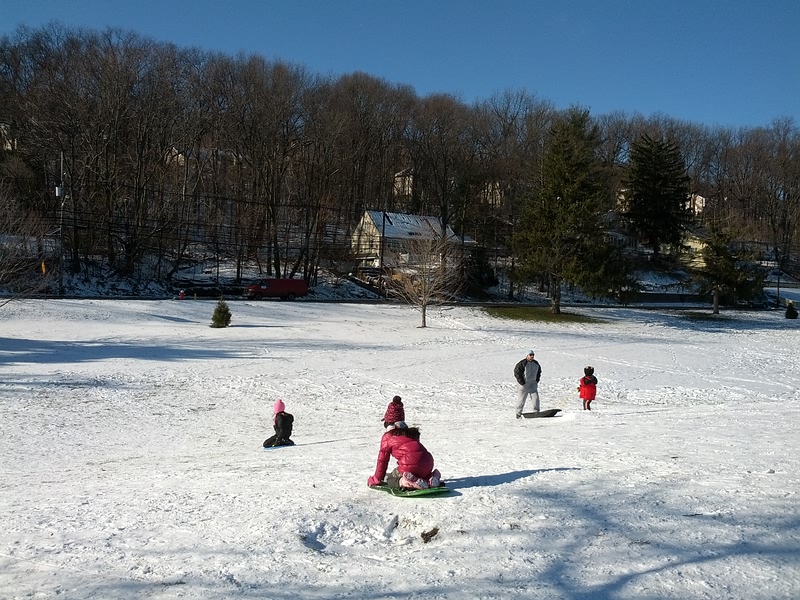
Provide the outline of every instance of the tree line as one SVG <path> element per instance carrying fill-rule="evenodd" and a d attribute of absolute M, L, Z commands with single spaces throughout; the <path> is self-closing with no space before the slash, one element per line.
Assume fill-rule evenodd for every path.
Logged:
<path fill-rule="evenodd" d="M 539 280 L 553 291 L 570 282 L 601 294 L 624 289 L 630 282 L 620 248 L 609 241 L 610 222 L 651 247 L 657 261 L 679 252 L 686 227 L 702 226 L 726 232 L 732 243 L 762 243 L 779 266 L 788 269 L 800 250 L 800 133 L 791 118 L 780 118 L 764 127 L 734 129 L 708 126 L 657 115 L 615 113 L 594 116 L 581 106 L 560 110 L 529 91 L 506 90 L 469 105 L 446 93 L 420 97 L 411 89 L 361 72 L 325 77 L 301 66 L 254 55 L 228 55 L 178 47 L 118 29 L 84 30 L 53 24 L 37 29 L 22 28 L 0 39 L 0 195 L 6 239 L 19 236 L 41 239 L 33 265 L 54 252 L 73 273 L 98 259 L 131 278 L 167 280 L 198 255 L 234 260 L 239 274 L 252 263 L 268 276 L 302 276 L 312 283 L 318 267 L 352 269 L 350 235 L 366 209 L 432 215 L 476 242 L 484 261 L 506 269 L 517 282 Z M 704 198 L 703 211 L 689 211 L 687 196 Z M 60 244 L 47 243 L 57 231 Z"/>

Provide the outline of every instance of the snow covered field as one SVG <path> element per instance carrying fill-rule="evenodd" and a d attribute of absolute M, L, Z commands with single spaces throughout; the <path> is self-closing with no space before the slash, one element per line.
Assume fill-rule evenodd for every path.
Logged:
<path fill-rule="evenodd" d="M 0 310 L 0 598 L 140 599 L 276 598 L 787 599 L 800 597 L 800 321 L 784 320 L 782 312 L 725 312 L 714 320 L 692 319 L 682 312 L 579 308 L 570 311 L 602 318 L 601 324 L 527 324 L 495 319 L 474 308 L 431 309 L 427 329 L 418 329 L 419 313 L 402 306 L 271 302 L 233 302 L 231 328 L 209 328 L 215 301 L 14 301 Z M 401 499 L 366 488 L 374 469 L 384 410 L 394 394 L 403 396 L 408 423 L 421 426 L 422 438 L 454 493 L 439 499 Z M 542 366 L 542 408 L 563 408 L 561 418 L 515 420 L 513 366 L 533 347 Z M 263 450 L 260 443 L 271 434 L 272 404 L 281 397 L 295 417 L 295 447 Z M 588 363 L 600 380 L 593 412 L 583 412 L 574 387 Z"/>

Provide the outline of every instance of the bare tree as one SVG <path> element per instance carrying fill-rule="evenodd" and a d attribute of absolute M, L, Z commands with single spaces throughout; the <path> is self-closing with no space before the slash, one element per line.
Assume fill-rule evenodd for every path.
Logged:
<path fill-rule="evenodd" d="M 334 113 L 341 130 L 336 148 L 341 165 L 335 182 L 341 202 L 350 215 L 358 219 L 365 209 L 380 207 L 385 210 L 391 210 L 394 205 L 392 175 L 405 165 L 402 143 L 407 132 L 413 109 L 417 105 L 416 95 L 408 87 L 394 86 L 385 81 L 363 73 L 353 73 L 342 77 L 335 81 L 329 90 L 330 102 L 329 111 Z"/>
<path fill-rule="evenodd" d="M 547 102 L 542 101 L 527 93 L 507 91 L 475 106 L 474 144 L 478 151 L 481 182 L 480 188 L 467 206 L 468 216 L 461 227 L 463 231 L 471 234 L 482 247 L 494 249 L 495 271 L 500 272 L 508 284 L 508 297 L 513 300 L 514 288 L 510 275 L 515 269 L 511 237 L 520 217 L 524 197 L 531 194 L 541 183 L 542 162 L 547 134 L 555 115 L 555 109 Z"/>
<path fill-rule="evenodd" d="M 37 294 L 47 290 L 53 283 L 59 271 L 58 249 L 46 235 L 47 225 L 43 219 L 21 208 L 18 203 L 13 200 L 3 187 L 0 191 L 0 214 L 6 215 L 0 227 L 0 293 L 5 294 L 6 298 L 0 301 L 0 308 L 15 299 Z"/>
<path fill-rule="evenodd" d="M 295 65 L 242 54 L 235 57 L 181 49 L 121 30 L 90 31 L 51 25 L 35 30 L 21 27 L 15 34 L 0 37 L 0 119 L 7 172 L 10 159 L 26 177 L 6 175 L 7 188 L 24 212 L 48 220 L 51 232 L 63 221 L 64 266 L 75 273 L 100 260 L 128 277 L 169 279 L 191 254 L 206 252 L 236 261 L 238 278 L 248 261 L 255 260 L 272 275 L 313 277 L 322 261 L 347 262 L 346 241 L 366 209 L 377 209 L 436 215 L 496 255 L 495 268 L 518 272 L 519 256 L 510 251 L 510 240 L 520 226 L 522 199 L 537 194 L 542 185 L 549 130 L 557 114 L 553 106 L 524 92 L 506 92 L 470 107 L 456 97 L 438 94 L 419 99 L 413 89 L 360 72 L 322 79 Z M 613 178 L 603 200 L 606 211 L 616 203 L 631 142 L 646 134 L 675 141 L 686 158 L 691 191 L 708 198 L 709 218 L 726 219 L 743 237 L 772 249 L 779 263 L 793 263 L 800 246 L 798 129 L 789 119 L 758 130 L 715 131 L 661 115 L 647 117 L 614 113 L 602 120 L 601 159 Z M 445 264 L 458 260 L 459 244 L 443 247 Z M 52 192 L 56 185 L 65 191 L 60 200 Z"/>
<path fill-rule="evenodd" d="M 395 269 L 389 287 L 389 294 L 420 310 L 421 314 L 421 328 L 427 327 L 427 310 L 429 306 L 440 304 L 453 298 L 461 290 L 462 278 L 461 258 L 455 259 L 453 249 L 454 241 L 440 236 L 427 237 L 403 242 L 397 257 L 406 264 Z"/>

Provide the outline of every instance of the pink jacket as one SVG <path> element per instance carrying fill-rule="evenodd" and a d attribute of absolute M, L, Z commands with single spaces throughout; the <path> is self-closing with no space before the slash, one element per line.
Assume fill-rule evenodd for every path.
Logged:
<path fill-rule="evenodd" d="M 382 482 L 386 474 L 390 457 L 394 457 L 398 463 L 398 469 L 401 473 L 408 472 L 426 480 L 430 477 L 434 467 L 434 459 L 424 446 L 419 442 L 402 435 L 393 435 L 389 431 L 382 436 L 374 478 Z"/>

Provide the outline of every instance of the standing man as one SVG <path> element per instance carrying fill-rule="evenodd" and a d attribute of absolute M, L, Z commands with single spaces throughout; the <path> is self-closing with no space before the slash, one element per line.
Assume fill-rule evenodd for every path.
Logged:
<path fill-rule="evenodd" d="M 533 350 L 530 350 L 527 356 L 516 364 L 514 371 L 514 376 L 519 385 L 518 392 L 518 397 L 516 407 L 516 417 L 521 418 L 524 406 L 529 395 L 531 396 L 533 403 L 533 412 L 539 412 L 540 408 L 540 400 L 538 390 L 538 385 L 541 375 L 541 368 L 539 363 L 535 359 L 535 354 Z"/>

